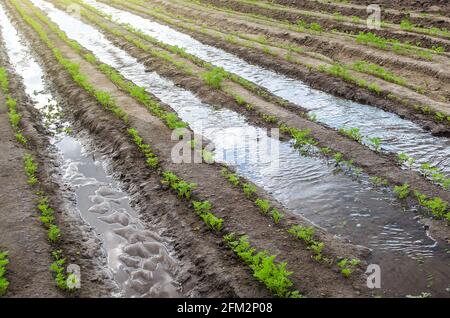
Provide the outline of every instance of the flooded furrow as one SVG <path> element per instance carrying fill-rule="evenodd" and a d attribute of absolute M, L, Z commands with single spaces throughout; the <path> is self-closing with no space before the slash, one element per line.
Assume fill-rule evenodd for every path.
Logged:
<path fill-rule="evenodd" d="M 377 137 L 381 139 L 381 150 L 394 153 L 404 153 L 417 159 L 412 168 L 419 170 L 421 164 L 428 163 L 439 168 L 448 178 L 450 174 L 450 139 L 436 137 L 413 122 L 401 118 L 397 115 L 371 106 L 358 103 L 331 95 L 312 88 L 300 81 L 277 73 L 259 66 L 250 64 L 234 55 L 218 48 L 206 45 L 186 34 L 177 31 L 167 26 L 94 0 L 83 0 L 88 4 L 110 15 L 118 22 L 128 24 L 167 44 L 176 45 L 193 55 L 216 66 L 223 68 L 263 87 L 274 94 L 307 109 L 316 116 L 317 121 L 336 129 L 343 127 L 348 128 L 359 128 L 361 133 L 365 138 L 364 142 L 370 144 L 368 138 Z"/>
<path fill-rule="evenodd" d="M 174 85 L 170 80 L 163 78 L 154 72 L 146 72 L 145 66 L 121 49 L 112 44 L 101 32 L 87 24 L 56 8 L 50 3 L 39 0 L 31 0 L 42 10 L 71 38 L 95 54 L 100 61 L 115 68 L 126 78 L 143 87 L 169 105 L 177 112 L 181 119 L 189 123 L 195 133 L 203 135 L 214 143 L 216 160 L 236 167 L 239 174 L 264 188 L 286 207 L 334 233 L 351 239 L 354 243 L 368 246 L 374 249 L 370 260 L 389 270 L 385 272 L 384 288 L 398 295 L 420 288 L 426 289 L 427 279 L 417 267 L 418 260 L 424 260 L 423 265 L 439 279 L 435 286 L 437 293 L 444 293 L 448 278 L 448 258 L 443 248 L 434 241 L 417 221 L 413 210 L 405 211 L 393 194 L 388 191 L 375 191 L 364 176 L 359 181 L 341 173 L 336 173 L 336 169 L 319 158 L 303 156 L 287 142 L 280 142 L 278 161 L 274 167 L 273 160 L 260 160 L 267 155 L 267 148 L 254 146 L 263 142 L 277 143 L 275 139 L 270 138 L 265 130 L 249 125 L 243 116 L 226 109 L 217 109 L 202 102 L 190 92 Z"/>
<path fill-rule="evenodd" d="M 181 295 L 173 278 L 177 268 L 177 263 L 168 253 L 164 240 L 159 235 L 157 230 L 146 229 L 131 206 L 128 194 L 122 191 L 119 184 L 107 171 L 107 159 L 94 152 L 89 151 L 86 145 L 91 143 L 84 137 L 70 136 L 70 125 L 62 119 L 60 105 L 49 89 L 49 82 L 44 79 L 44 72 L 34 57 L 29 47 L 11 23 L 2 6 L 0 6 L 1 30 L 10 61 L 18 75 L 22 77 L 26 92 L 42 114 L 46 125 L 52 134 L 50 142 L 57 150 L 61 161 L 60 165 L 62 180 L 56 180 L 73 190 L 76 203 L 75 209 L 79 211 L 80 216 L 101 238 L 109 267 L 109 271 L 120 288 L 120 297 L 173 297 Z"/>

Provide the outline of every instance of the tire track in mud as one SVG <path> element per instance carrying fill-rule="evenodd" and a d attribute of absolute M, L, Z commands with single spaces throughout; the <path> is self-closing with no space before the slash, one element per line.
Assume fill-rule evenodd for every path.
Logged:
<path fill-rule="evenodd" d="M 197 269 L 190 271 L 194 272 L 203 270 L 204 274 L 202 280 L 206 284 L 194 287 L 198 282 L 193 279 L 191 272 L 184 272 L 180 280 L 183 284 L 195 289 L 201 295 L 245 295 L 262 296 L 266 295 L 265 291 L 261 290 L 258 286 L 241 266 L 237 264 L 235 259 L 229 257 L 229 253 L 223 251 L 222 247 L 217 250 L 218 239 L 211 240 L 211 236 L 200 231 L 197 226 L 198 222 L 195 215 L 191 217 L 191 212 L 181 212 L 186 209 L 178 204 L 173 208 L 172 212 L 162 216 L 160 211 L 166 203 L 167 191 L 160 191 L 161 187 L 157 181 L 152 185 L 147 185 L 151 188 L 157 188 L 160 193 L 156 195 L 163 197 L 158 201 L 148 202 L 145 204 L 152 204 L 152 210 L 156 217 L 159 216 L 161 224 L 170 224 L 174 227 L 170 229 L 182 236 L 174 240 L 178 256 L 187 262 L 190 258 L 195 264 Z M 296 256 L 291 255 L 286 259 L 292 264 L 294 272 L 297 268 L 306 269 L 297 271 L 303 275 L 304 271 L 308 277 L 302 279 L 301 285 L 313 295 L 320 295 L 321 292 L 333 294 L 348 295 L 353 294 L 348 287 L 339 286 L 341 288 L 331 291 L 327 290 L 327 284 L 324 280 L 336 281 L 336 275 L 329 272 L 329 270 L 321 268 L 309 260 L 308 252 L 302 249 L 301 244 L 295 242 L 291 242 L 281 245 L 275 242 L 285 242 L 285 236 L 283 235 L 281 240 L 280 234 L 274 231 L 269 244 L 265 228 L 268 221 L 260 217 L 255 207 L 250 204 L 245 203 L 245 199 L 241 193 L 229 188 L 225 181 L 220 177 L 212 179 L 212 176 L 219 174 L 219 167 L 213 166 L 207 166 L 196 172 L 199 176 L 192 180 L 197 181 L 200 179 L 205 180 L 208 185 L 205 191 L 210 193 L 209 198 L 212 203 L 213 201 L 215 206 L 223 206 L 232 211 L 232 215 L 227 215 L 227 224 L 232 223 L 231 228 L 241 228 L 238 232 L 242 232 L 242 228 L 241 224 L 252 224 L 254 231 L 250 234 L 251 240 L 264 247 L 269 247 L 268 250 L 283 250 L 288 251 L 297 250 Z M 171 142 L 166 140 L 170 133 L 163 133 L 164 128 L 157 126 L 153 123 L 143 122 L 141 119 L 130 116 L 130 121 L 135 121 L 134 126 L 142 131 L 146 140 L 154 140 L 155 148 L 161 152 L 164 147 L 169 151 Z M 59 80 L 55 80 L 55 85 L 69 85 L 70 89 L 65 89 L 75 101 L 82 102 L 78 107 L 84 108 L 89 104 L 89 112 L 94 112 L 92 103 L 86 103 L 90 99 L 86 94 L 70 84 L 71 82 L 68 78 L 63 76 L 64 72 L 53 70 L 52 74 Z M 111 140 L 111 126 L 113 126 L 111 120 L 98 115 L 94 117 L 89 116 L 83 126 L 87 127 L 92 126 L 96 133 L 102 134 L 106 141 Z M 105 80 L 100 80 L 95 70 L 90 69 L 91 78 L 95 78 L 95 82 L 108 86 Z M 46 51 L 39 43 L 34 34 L 27 33 L 30 39 L 36 39 L 33 41 L 40 49 L 41 54 Z M 47 67 L 52 67 L 59 69 L 51 59 L 50 53 L 46 53 L 47 58 L 46 63 Z M 186 238 L 189 232 L 185 233 L 189 228 L 193 233 L 197 233 L 202 239 Z M 139 162 L 122 161 L 122 165 L 127 168 L 133 170 L 130 166 L 135 165 Z M 214 198 L 210 189 L 219 189 L 222 194 L 218 199 Z M 129 187 L 135 191 L 128 191 L 134 194 L 139 191 L 143 191 L 143 189 L 136 186 L 139 182 Z M 133 100 L 129 100 L 123 96 L 122 103 L 128 107 L 134 103 Z M 192 170 L 196 171 L 190 166 L 184 168 L 187 169 L 186 174 L 190 174 Z M 296 260 L 303 260 L 300 264 L 288 260 L 293 258 L 294 256 Z M 146 113 L 141 109 L 138 113 L 141 116 Z M 74 115 L 81 119 L 80 111 Z M 191 220 L 184 224 L 180 219 Z M 196 248 L 196 253 L 186 252 Z M 123 95 L 114 88 L 118 96 Z M 155 128 L 150 132 L 148 130 L 149 126 Z M 19 23 L 24 30 L 28 28 Z M 231 218 L 240 218 L 232 222 Z M 222 209 L 220 213 L 227 213 Z M 119 127 L 124 125 L 116 123 Z M 146 216 L 151 220 L 150 214 Z M 346 284 L 344 281 L 340 280 L 342 284 Z M 85 67 L 89 69 L 85 64 L 81 68 Z M 98 118 L 104 119 L 100 122 Z M 61 43 L 60 47 L 64 48 Z M 118 135 L 116 139 L 120 139 Z M 206 177 L 204 174 L 206 169 Z M 143 201 L 139 201 L 138 205 Z M 320 279 L 321 282 L 316 281 Z M 64 81 L 60 78 L 63 77 Z"/>

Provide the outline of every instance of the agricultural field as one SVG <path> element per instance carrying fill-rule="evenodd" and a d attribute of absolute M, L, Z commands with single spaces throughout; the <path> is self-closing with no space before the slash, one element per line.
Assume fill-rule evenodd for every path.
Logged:
<path fill-rule="evenodd" d="M 0 9 L 0 297 L 91 298 L 95 297 L 178 298 L 450 298 L 450 7 L 447 1 L 379 1 L 377 6 L 368 1 L 281 0 L 3 0 Z"/>

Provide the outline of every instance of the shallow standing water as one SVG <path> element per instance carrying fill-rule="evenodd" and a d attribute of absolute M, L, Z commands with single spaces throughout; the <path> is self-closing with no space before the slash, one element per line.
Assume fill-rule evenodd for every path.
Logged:
<path fill-rule="evenodd" d="M 68 123 L 63 121 L 59 114 L 61 110 L 56 100 L 48 88 L 48 84 L 44 79 L 43 70 L 34 58 L 30 49 L 20 35 L 15 29 L 0 5 L 1 30 L 10 61 L 18 75 L 22 77 L 26 92 L 43 115 L 46 125 L 53 134 L 51 141 L 58 151 L 62 162 L 61 169 L 62 181 L 73 189 L 76 202 L 76 207 L 82 219 L 94 229 L 95 233 L 101 237 L 103 248 L 106 253 L 109 269 L 120 288 L 121 296 L 128 297 L 169 297 L 180 296 L 177 285 L 173 282 L 173 277 L 177 269 L 176 261 L 170 256 L 164 244 L 164 240 L 158 235 L 158 230 L 146 230 L 131 206 L 128 194 L 122 191 L 119 183 L 115 181 L 107 171 L 106 159 L 94 153 L 88 152 L 84 145 L 90 142 L 80 137 L 68 135 L 64 132 L 71 128 Z"/>
<path fill-rule="evenodd" d="M 94 0 L 85 0 L 83 1 L 110 15 L 120 23 L 126 23 L 165 43 L 178 46 L 184 49 L 189 53 L 257 84 L 267 89 L 274 94 L 309 110 L 317 116 L 317 121 L 336 129 L 343 127 L 349 128 L 358 127 L 363 136 L 369 138 L 378 136 L 381 140 L 381 150 L 396 153 L 405 153 L 417 159 L 414 169 L 418 170 L 421 164 L 427 162 L 437 167 L 448 177 L 450 176 L 450 139 L 433 136 L 416 124 L 408 120 L 403 119 L 396 115 L 371 106 L 336 97 L 318 90 L 313 89 L 302 82 L 285 76 L 259 66 L 250 64 L 234 55 L 221 49 L 204 44 L 188 35 L 177 31 L 167 26 Z"/>
<path fill-rule="evenodd" d="M 215 109 L 209 105 L 203 103 L 191 93 L 176 86 L 170 81 L 161 77 L 154 72 L 147 73 L 144 66 L 126 52 L 115 46 L 94 28 L 74 18 L 45 1 L 31 0 L 34 4 L 45 11 L 51 20 L 55 23 L 72 38 L 91 51 L 103 62 L 117 69 L 122 75 L 136 84 L 144 87 L 174 109 L 184 121 L 188 122 L 194 131 L 213 141 L 216 147 L 216 160 L 237 166 L 238 172 L 264 188 L 283 204 L 295 212 L 303 215 L 334 233 L 350 238 L 354 243 L 368 246 L 374 249 L 371 261 L 382 265 L 384 288 L 398 295 L 409 293 L 419 293 L 427 288 L 428 280 L 423 271 L 431 272 L 436 282 L 432 287 L 434 294 L 445 294 L 448 280 L 448 256 L 415 220 L 413 211 L 405 211 L 391 193 L 373 190 L 365 178 L 360 183 L 345 175 L 336 173 L 335 169 L 319 159 L 301 156 L 289 143 L 281 142 L 279 150 L 279 164 L 278 168 L 263 160 L 265 147 L 256 148 L 257 156 L 251 154 L 251 145 L 257 144 L 256 140 L 276 142 L 269 138 L 264 130 L 249 125 L 241 115 L 225 109 Z M 241 137 L 247 135 L 247 141 Z"/>

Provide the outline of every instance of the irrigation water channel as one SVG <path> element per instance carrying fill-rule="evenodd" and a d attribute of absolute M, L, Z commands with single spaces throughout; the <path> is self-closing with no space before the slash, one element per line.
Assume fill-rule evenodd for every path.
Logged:
<path fill-rule="evenodd" d="M 121 295 L 127 297 L 173 297 L 180 296 L 177 285 L 172 279 L 178 263 L 169 254 L 162 239 L 157 232 L 146 229 L 130 205 L 129 195 L 120 189 L 120 185 L 107 171 L 107 160 L 98 154 L 89 151 L 86 146 L 89 142 L 86 138 L 67 135 L 62 128 L 68 128 L 69 124 L 63 121 L 59 115 L 60 109 L 58 102 L 49 89 L 48 83 L 44 78 L 44 72 L 38 63 L 33 57 L 31 50 L 13 26 L 5 13 L 4 8 L 0 6 L 1 30 L 10 61 L 18 75 L 22 77 L 26 92 L 43 115 L 47 119 L 45 123 L 52 133 L 51 143 L 55 146 L 62 161 L 61 168 L 62 181 L 75 191 L 76 207 L 82 219 L 100 236 L 103 243 L 103 248 L 106 253 L 109 269 L 120 288 Z"/>
<path fill-rule="evenodd" d="M 184 49 L 189 53 L 216 66 L 223 68 L 261 86 L 276 95 L 305 108 L 316 115 L 318 121 L 336 129 L 343 127 L 350 128 L 359 128 L 365 142 L 368 142 L 368 138 L 377 137 L 381 139 L 381 150 L 394 153 L 405 153 L 417 159 L 412 168 L 418 170 L 421 164 L 427 162 L 441 170 L 448 178 L 450 174 L 450 140 L 446 138 L 439 138 L 424 130 L 415 123 L 401 118 L 395 114 L 367 105 L 357 103 L 313 89 L 302 82 L 249 63 L 221 49 L 204 44 L 188 35 L 177 31 L 167 26 L 126 11 L 121 10 L 94 0 L 84 0 L 90 5 L 112 16 L 117 22 L 129 24 L 164 43 L 177 46 Z"/>
<path fill-rule="evenodd" d="M 411 210 L 405 211 L 392 192 L 374 190 L 364 176 L 357 180 L 345 174 L 337 173 L 335 167 L 321 159 L 311 156 L 303 156 L 287 142 L 279 142 L 279 165 L 275 168 L 272 163 L 260 159 L 266 154 L 264 147 L 251 147 L 258 155 L 249 156 L 250 146 L 261 140 L 276 142 L 270 138 L 265 130 L 249 125 L 243 116 L 226 109 L 217 109 L 202 102 L 192 93 L 174 85 L 170 80 L 163 78 L 154 72 L 147 72 L 146 67 L 126 52 L 112 44 L 103 34 L 93 27 L 56 8 L 50 3 L 40 0 L 31 0 L 34 4 L 45 12 L 68 36 L 92 52 L 100 61 L 111 66 L 120 72 L 124 77 L 141 86 L 170 106 L 177 112 L 181 119 L 187 122 L 196 134 L 202 135 L 214 143 L 216 160 L 236 167 L 238 173 L 262 187 L 274 196 L 278 201 L 298 215 L 302 215 L 335 234 L 349 238 L 356 244 L 368 246 L 374 250 L 369 261 L 380 265 L 383 271 L 382 288 L 392 294 L 401 295 L 429 290 L 435 295 L 447 295 L 449 272 L 449 259 L 445 248 L 431 238 L 421 224 L 414 219 L 415 211 Z M 430 276 L 433 281 L 431 287 L 427 287 L 430 283 Z"/>

